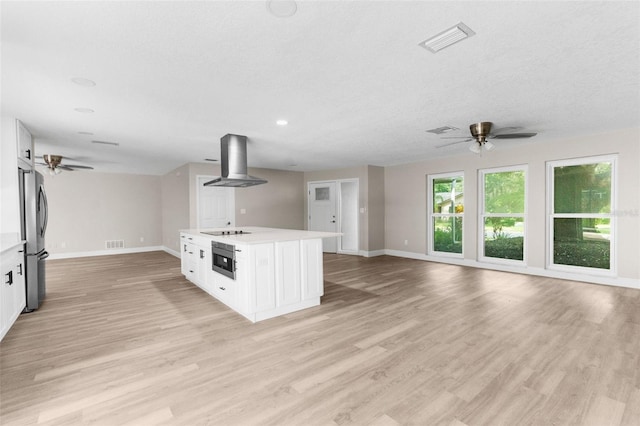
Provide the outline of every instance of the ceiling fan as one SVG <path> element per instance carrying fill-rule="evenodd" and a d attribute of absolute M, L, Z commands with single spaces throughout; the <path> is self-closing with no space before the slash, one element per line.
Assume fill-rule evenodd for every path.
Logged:
<path fill-rule="evenodd" d="M 35 163 L 39 165 L 47 166 L 49 174 L 53 176 L 54 175 L 60 174 L 62 170 L 68 171 L 83 170 L 92 170 L 94 167 L 79 165 L 61 164 L 63 156 L 57 155 L 43 155 L 42 157 L 43 163 Z"/>
<path fill-rule="evenodd" d="M 521 128 L 517 127 L 506 127 L 498 130 L 492 133 L 492 122 L 480 122 L 469 125 L 471 137 L 462 137 L 464 140 L 449 143 L 436 146 L 437 149 L 456 144 L 474 141 L 469 148 L 473 153 L 480 153 L 483 149 L 488 151 L 494 149 L 494 144 L 486 139 L 512 139 L 529 138 L 537 135 L 537 133 L 527 132 L 512 132 Z M 445 137 L 442 139 L 457 139 L 461 137 Z"/>

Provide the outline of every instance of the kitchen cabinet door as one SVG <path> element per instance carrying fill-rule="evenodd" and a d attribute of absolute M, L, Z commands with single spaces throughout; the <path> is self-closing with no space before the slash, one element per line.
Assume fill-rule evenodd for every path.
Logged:
<path fill-rule="evenodd" d="M 32 136 L 30 133 L 19 120 L 16 120 L 17 132 L 18 154 L 18 158 L 20 167 L 24 168 L 33 169 L 34 165 L 34 158 L 33 141 Z"/>
<path fill-rule="evenodd" d="M 197 274 L 197 247 L 193 243 L 189 242 L 181 241 L 181 271 L 184 276 L 190 281 L 194 282 Z"/>
<path fill-rule="evenodd" d="M 301 244 L 299 240 L 292 241 L 278 242 L 275 245 L 276 254 L 275 259 L 275 269 L 277 288 L 277 306 L 284 306 L 299 302 L 301 299 L 301 277 L 300 248 Z"/>
<path fill-rule="evenodd" d="M 4 337 L 25 307 L 26 297 L 25 291 L 23 246 L 16 246 L 15 248 L 6 250 L 2 255 L 2 280 L 0 290 L 0 340 Z"/>
<path fill-rule="evenodd" d="M 322 240 L 318 239 L 313 239 L 309 240 L 302 240 L 301 244 L 302 248 L 301 260 L 302 276 L 302 299 L 304 300 L 322 296 L 324 287 L 323 282 L 323 255 Z"/>
<path fill-rule="evenodd" d="M 275 276 L 274 243 L 256 244 L 250 246 L 250 255 L 249 260 L 250 264 L 248 268 L 249 278 L 249 287 L 251 291 L 251 302 L 253 313 L 276 308 L 275 281 Z"/>

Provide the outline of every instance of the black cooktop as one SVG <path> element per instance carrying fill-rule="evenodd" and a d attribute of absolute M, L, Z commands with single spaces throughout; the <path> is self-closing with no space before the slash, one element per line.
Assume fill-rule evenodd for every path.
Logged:
<path fill-rule="evenodd" d="M 202 232 L 202 233 L 215 236 L 225 236 L 230 235 L 228 236 L 235 235 L 246 235 L 251 233 L 246 231 L 240 230 L 222 230 L 224 231 L 220 231 Z"/>

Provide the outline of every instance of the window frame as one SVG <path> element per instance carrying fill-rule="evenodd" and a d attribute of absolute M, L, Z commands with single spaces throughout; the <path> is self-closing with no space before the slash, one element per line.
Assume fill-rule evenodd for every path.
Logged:
<path fill-rule="evenodd" d="M 617 225 L 616 221 L 618 181 L 617 164 L 618 154 L 610 154 L 558 160 L 551 160 L 546 162 L 546 188 L 547 198 L 546 233 L 547 237 L 546 248 L 546 268 L 555 271 L 604 276 L 617 276 Z M 560 167 L 604 163 L 608 161 L 611 165 L 611 188 L 610 210 L 609 214 L 595 213 L 554 213 L 555 188 L 554 184 L 555 168 Z M 571 265 L 559 264 L 554 264 L 554 222 L 555 218 L 604 218 L 609 219 L 610 229 L 609 237 L 610 263 L 609 269 Z"/>
<path fill-rule="evenodd" d="M 527 256 L 528 252 L 527 248 L 529 219 L 528 214 L 529 175 L 528 170 L 528 164 L 515 165 L 482 169 L 478 169 L 478 231 L 477 235 L 478 239 L 478 262 L 517 266 L 527 266 Z M 514 171 L 522 171 L 524 174 L 524 209 L 523 213 L 491 213 L 487 214 L 485 211 L 485 176 L 490 174 Z M 522 218 L 524 223 L 523 230 L 523 259 L 521 260 L 500 258 L 485 256 L 485 217 L 507 217 Z"/>
<path fill-rule="evenodd" d="M 466 208 L 464 208 L 462 213 L 434 213 L 433 196 L 433 181 L 439 179 L 457 177 L 462 177 L 463 194 L 465 194 L 466 180 L 464 171 L 451 172 L 431 174 L 427 174 L 427 255 L 441 257 L 455 258 L 464 259 L 464 239 L 465 233 L 464 228 L 465 224 L 464 215 Z M 460 253 L 437 251 L 434 248 L 434 233 L 433 224 L 434 218 L 460 218 L 462 221 L 462 228 L 463 230 L 461 242 L 462 249 Z M 454 204 L 455 207 L 455 199 Z"/>

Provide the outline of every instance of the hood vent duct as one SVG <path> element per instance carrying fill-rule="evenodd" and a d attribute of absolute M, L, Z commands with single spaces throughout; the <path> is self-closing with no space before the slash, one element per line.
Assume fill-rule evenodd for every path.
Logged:
<path fill-rule="evenodd" d="M 221 177 L 217 178 L 205 183 L 204 186 L 233 187 L 247 187 L 267 183 L 267 180 L 260 178 L 251 176 L 247 174 L 247 137 L 242 135 L 228 134 L 221 138 Z"/>

